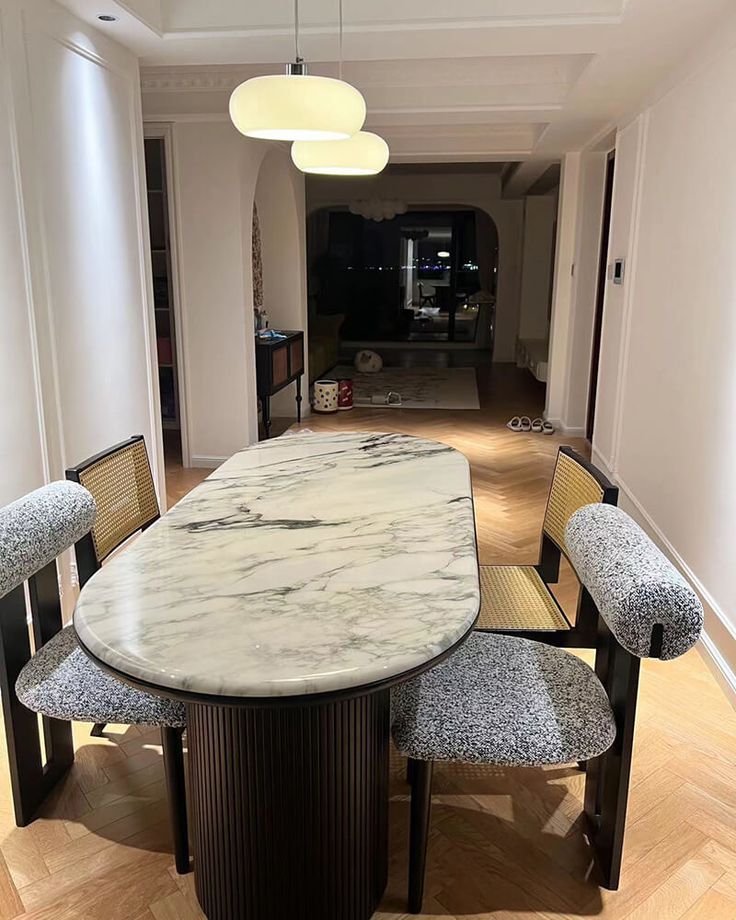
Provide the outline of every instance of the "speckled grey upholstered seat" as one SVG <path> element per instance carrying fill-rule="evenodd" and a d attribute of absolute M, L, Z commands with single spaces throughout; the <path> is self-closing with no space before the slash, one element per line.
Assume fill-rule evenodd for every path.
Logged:
<path fill-rule="evenodd" d="M 573 763 L 600 755 L 613 744 L 616 728 L 608 698 L 596 675 L 585 662 L 566 651 L 534 641 L 496 634 L 475 632 L 448 660 L 394 689 L 392 697 L 393 738 L 399 751 L 412 759 L 477 762 L 511 766 Z"/>
<path fill-rule="evenodd" d="M 144 724 L 184 727 L 186 723 L 184 704 L 139 691 L 110 676 L 94 664 L 79 646 L 73 626 L 68 626 L 46 643 L 24 667 L 16 683 L 16 692 L 19 700 L 31 710 L 62 720 L 101 723 Z"/>
<path fill-rule="evenodd" d="M 393 736 L 399 751 L 410 757 L 408 776 L 412 785 L 409 880 L 409 910 L 421 913 L 431 804 L 432 771 L 434 760 L 476 761 L 505 765 L 539 765 L 586 761 L 585 811 L 587 831 L 607 888 L 617 889 L 620 878 L 641 657 L 674 658 L 689 650 L 700 636 L 704 612 L 695 592 L 635 522 L 614 505 L 594 503 L 578 509 L 568 520 L 564 536 L 568 557 L 594 605 L 596 633 L 595 673 L 581 660 L 560 649 L 522 638 L 483 633 L 473 633 L 454 655 L 435 668 L 394 689 L 392 697 Z"/>

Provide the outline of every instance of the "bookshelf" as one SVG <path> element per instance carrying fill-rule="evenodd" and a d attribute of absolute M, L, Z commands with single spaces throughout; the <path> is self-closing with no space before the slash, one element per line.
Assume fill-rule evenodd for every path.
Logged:
<path fill-rule="evenodd" d="M 163 428 L 180 429 L 179 408 L 178 377 L 176 361 L 176 331 L 173 304 L 169 217 L 164 137 L 149 137 L 144 140 L 152 270 L 160 397 Z"/>

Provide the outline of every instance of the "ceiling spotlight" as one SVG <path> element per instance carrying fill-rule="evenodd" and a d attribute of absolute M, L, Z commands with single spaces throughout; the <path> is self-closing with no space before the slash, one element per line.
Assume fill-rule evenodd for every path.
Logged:
<path fill-rule="evenodd" d="M 100 21 L 108 23 L 115 22 L 117 21 L 118 17 L 108 14 L 99 14 L 97 17 Z"/>
<path fill-rule="evenodd" d="M 450 256 L 450 252 L 445 250 L 442 250 L 437 252 L 437 256 L 440 258 L 449 258 Z"/>

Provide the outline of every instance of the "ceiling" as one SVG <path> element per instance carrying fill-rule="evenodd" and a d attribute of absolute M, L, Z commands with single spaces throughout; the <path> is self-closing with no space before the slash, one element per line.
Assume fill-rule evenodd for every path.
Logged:
<path fill-rule="evenodd" d="M 367 126 L 387 137 L 395 163 L 530 161 L 529 178 L 535 182 L 562 153 L 582 147 L 636 107 L 645 94 L 734 8 L 731 0 L 408 0 L 344 0 L 343 74 L 365 94 L 369 112 Z M 229 92 L 248 75 L 282 71 L 283 64 L 294 57 L 293 0 L 62 0 L 65 6 L 132 49 L 141 59 L 145 114 L 150 117 L 226 115 Z M 338 75 L 338 0 L 300 0 L 300 50 L 313 73 Z M 114 14 L 119 19 L 110 25 L 97 21 L 100 13 Z"/>

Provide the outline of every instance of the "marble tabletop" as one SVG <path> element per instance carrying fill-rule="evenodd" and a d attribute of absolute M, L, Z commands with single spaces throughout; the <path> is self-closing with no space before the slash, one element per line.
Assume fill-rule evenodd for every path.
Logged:
<path fill-rule="evenodd" d="M 128 547 L 96 573 L 83 589 L 73 618 L 82 646 L 121 675 L 172 691 L 235 697 L 281 697 L 344 690 L 391 678 L 427 663 L 461 639 L 473 625 L 479 609 L 479 588 L 469 464 L 461 453 L 441 443 L 395 434 L 353 433 L 339 434 L 302 433 L 273 439 L 238 452 Z"/>

